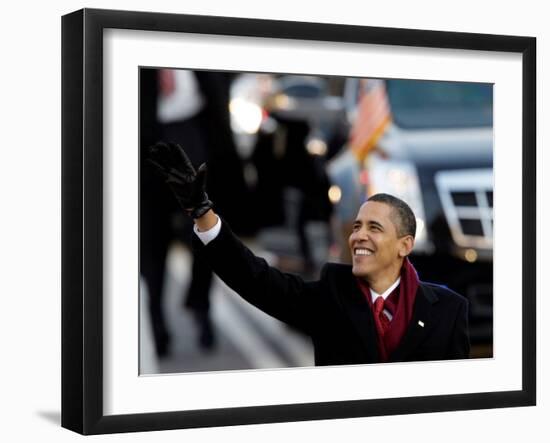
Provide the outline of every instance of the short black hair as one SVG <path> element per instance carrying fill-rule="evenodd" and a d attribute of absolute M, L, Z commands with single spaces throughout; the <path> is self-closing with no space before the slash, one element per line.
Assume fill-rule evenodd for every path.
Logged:
<path fill-rule="evenodd" d="M 414 239 L 416 231 L 416 218 L 410 206 L 402 200 L 389 194 L 379 193 L 368 198 L 368 201 L 372 201 L 384 203 L 388 205 L 392 208 L 393 216 L 392 218 L 397 231 L 398 237 L 402 237 L 410 234 Z"/>

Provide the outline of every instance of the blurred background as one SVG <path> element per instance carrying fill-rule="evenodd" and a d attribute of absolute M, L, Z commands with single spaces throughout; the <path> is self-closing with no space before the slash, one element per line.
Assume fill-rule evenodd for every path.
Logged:
<path fill-rule="evenodd" d="M 147 147 L 160 140 L 182 144 L 195 166 L 208 162 L 208 193 L 222 217 L 254 252 L 281 270 L 302 275 L 304 279 L 315 279 L 325 261 L 350 262 L 346 241 L 358 209 L 369 195 L 384 191 L 407 201 L 417 217 L 416 243 L 411 259 L 421 279 L 445 285 L 470 299 L 471 358 L 493 357 L 493 92 L 491 84 L 410 80 L 243 73 L 141 68 L 140 73 L 140 374 L 313 366 L 313 354 L 309 339 L 244 302 L 190 253 L 191 222 L 182 214 L 168 188 L 144 162 Z"/>

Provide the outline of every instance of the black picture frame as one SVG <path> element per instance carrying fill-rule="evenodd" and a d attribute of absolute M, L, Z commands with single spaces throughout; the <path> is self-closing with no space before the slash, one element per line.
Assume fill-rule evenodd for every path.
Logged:
<path fill-rule="evenodd" d="M 312 420 L 536 405 L 536 119 L 536 38 L 525 37 L 401 29 L 219 17 L 86 9 L 63 16 L 62 21 L 62 426 L 82 434 L 95 434 Z M 309 40 L 321 42 L 341 42 L 433 48 L 467 49 L 477 51 L 496 51 L 522 54 L 522 145 L 523 173 L 522 178 L 523 274 L 521 303 L 517 307 L 522 309 L 522 386 L 520 390 L 511 391 L 311 403 L 161 412 L 124 415 L 105 415 L 103 411 L 103 201 L 103 107 L 103 30 L 119 29 Z"/>

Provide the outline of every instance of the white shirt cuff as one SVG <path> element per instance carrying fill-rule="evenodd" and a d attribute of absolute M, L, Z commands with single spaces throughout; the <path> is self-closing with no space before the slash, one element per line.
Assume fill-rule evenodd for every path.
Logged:
<path fill-rule="evenodd" d="M 192 227 L 195 233 L 205 246 L 206 245 L 217 237 L 221 229 L 221 221 L 220 217 L 217 217 L 217 222 L 213 227 L 206 231 L 199 231 L 196 224 Z"/>

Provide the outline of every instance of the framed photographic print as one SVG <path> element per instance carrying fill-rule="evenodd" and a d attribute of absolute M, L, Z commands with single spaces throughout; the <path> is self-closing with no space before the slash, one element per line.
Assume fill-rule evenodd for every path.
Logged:
<path fill-rule="evenodd" d="M 63 17 L 62 26 L 62 198 L 63 283 L 62 304 L 62 426 L 83 434 L 94 434 L 535 405 L 536 400 L 535 273 L 536 242 L 535 83 L 535 38 L 217 17 L 84 9 Z M 388 297 L 379 313 L 375 294 Z M 205 238 L 202 222 L 216 232 Z"/>

